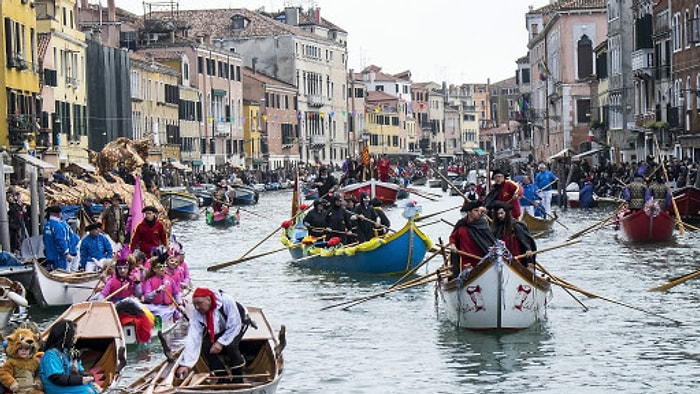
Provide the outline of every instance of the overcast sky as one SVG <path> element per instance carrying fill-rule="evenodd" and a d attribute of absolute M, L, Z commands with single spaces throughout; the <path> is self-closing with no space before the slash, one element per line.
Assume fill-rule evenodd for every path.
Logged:
<path fill-rule="evenodd" d="M 305 9 L 313 5 L 320 7 L 322 17 L 348 32 L 349 67 L 358 71 L 371 64 L 381 67 L 383 71 L 392 75 L 410 69 L 413 82 L 432 81 L 436 82 L 465 83 L 497 82 L 514 76 L 516 59 L 527 54 L 527 33 L 525 29 L 525 15 L 530 5 L 538 8 L 548 4 L 548 0 L 326 0 L 179 0 L 179 9 L 218 8 L 239 8 L 256 9 L 263 6 L 267 11 L 284 9 L 285 4 L 302 5 Z M 143 0 L 116 0 L 117 6 L 142 16 L 144 8 Z M 105 7 L 107 0 L 100 0 Z M 90 0 L 91 4 L 99 0 Z"/>

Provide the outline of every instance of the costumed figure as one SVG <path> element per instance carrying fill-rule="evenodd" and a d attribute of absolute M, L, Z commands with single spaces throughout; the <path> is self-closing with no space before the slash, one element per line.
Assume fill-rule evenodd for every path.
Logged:
<path fill-rule="evenodd" d="M 385 212 L 383 211 L 382 206 L 382 202 L 379 198 L 374 198 L 370 200 L 370 204 L 374 209 L 378 215 L 381 223 L 381 227 L 375 229 L 376 234 L 379 236 L 386 234 L 391 225 L 391 223 Z"/>
<path fill-rule="evenodd" d="M 6 337 L 7 344 L 5 348 L 7 359 L 0 369 L 0 383 L 8 390 L 14 394 L 39 394 L 43 393 L 40 379 L 38 378 L 39 364 L 38 352 L 40 351 L 40 339 L 38 335 L 30 329 L 24 328 L 18 328 L 10 335 Z"/>
<path fill-rule="evenodd" d="M 498 201 L 492 204 L 493 220 L 491 226 L 495 238 L 504 241 L 505 247 L 510 251 L 513 256 L 518 256 L 525 253 L 525 257 L 518 259 L 526 267 L 535 262 L 533 253 L 537 250 L 536 244 L 525 223 L 516 220 L 511 216 L 512 205 Z"/>
<path fill-rule="evenodd" d="M 171 238 L 167 261 L 166 274 L 170 275 L 176 284 L 176 286 L 182 290 L 191 288 L 191 279 L 188 266 L 185 260 L 185 253 L 182 244 L 176 240 L 174 234 Z"/>
<path fill-rule="evenodd" d="M 672 207 L 672 202 L 673 196 L 669 189 L 663 181 L 660 175 L 655 178 L 655 182 L 652 183 L 647 190 L 645 198 L 646 201 L 653 199 L 657 201 L 659 205 L 659 209 L 662 211 L 666 210 Z"/>
<path fill-rule="evenodd" d="M 644 179 L 640 174 L 636 174 L 632 182 L 627 185 L 623 191 L 623 199 L 628 203 L 628 207 L 630 211 L 634 211 L 638 210 L 643 209 L 646 201 L 647 189 L 647 185 L 644 181 Z"/>
<path fill-rule="evenodd" d="M 110 300 L 115 303 L 132 296 L 140 298 L 142 295 L 141 277 L 139 272 L 133 269 L 133 266 L 125 256 L 120 256 L 116 261 L 114 274 L 108 278 L 102 290 L 96 298 L 102 300 L 111 295 Z"/>
<path fill-rule="evenodd" d="M 325 204 L 325 200 L 321 199 L 314 200 L 313 206 L 314 208 L 305 215 L 303 221 L 304 227 L 308 228 L 308 234 L 314 237 L 319 238 L 323 237 L 324 233 L 325 224 L 326 216 Z"/>
<path fill-rule="evenodd" d="M 483 218 L 482 203 L 477 201 L 469 201 L 464 204 L 460 211 L 462 217 L 455 225 L 449 238 L 449 243 L 448 247 L 452 252 L 459 251 L 465 252 L 475 256 L 484 256 L 487 252 L 489 248 L 495 244 L 496 240 L 492 233 L 488 223 L 484 216 Z M 453 253 L 451 258 L 453 277 L 457 277 L 462 270 L 469 269 L 477 265 L 480 260 L 465 256 Z"/>
<path fill-rule="evenodd" d="M 147 257 L 151 257 L 152 249 L 161 246 L 167 247 L 167 235 L 163 223 L 157 217 L 158 210 L 153 206 L 145 206 L 142 211 L 144 214 L 144 219 L 138 224 L 134 230 L 129 249 L 133 251 L 137 250 L 141 250 Z"/>
<path fill-rule="evenodd" d="M 166 249 L 162 248 L 153 254 L 158 258 L 151 262 L 151 266 L 142 284 L 144 302 L 154 315 L 164 321 L 170 319 L 175 320 L 179 319 L 178 305 L 181 304 L 180 295 L 180 289 L 173 279 L 166 273 L 166 263 L 168 255 Z"/>
<path fill-rule="evenodd" d="M 497 169 L 493 171 L 492 178 L 494 180 L 494 184 L 484 200 L 484 206 L 490 208 L 491 204 L 496 201 L 501 201 L 512 205 L 513 207 L 512 214 L 514 218 L 519 219 L 521 215 L 520 198 L 523 193 L 522 189 L 519 184 L 507 179 L 503 171 Z"/>
<path fill-rule="evenodd" d="M 351 220 L 350 215 L 343 205 L 343 201 L 341 197 L 336 195 L 329 197 L 331 205 L 326 213 L 325 226 L 326 237 L 329 239 L 333 237 L 339 237 L 342 243 L 347 243 L 347 237 L 352 234 L 350 230 L 351 226 Z"/>
<path fill-rule="evenodd" d="M 112 246 L 107 236 L 101 233 L 101 227 L 100 223 L 96 222 L 90 224 L 85 227 L 87 233 L 80 242 L 80 261 L 78 269 L 88 271 L 97 271 L 102 269 L 105 265 L 105 261 L 111 260 L 114 254 Z"/>
<path fill-rule="evenodd" d="M 547 215 L 551 213 L 551 204 L 553 191 L 552 186 L 554 182 L 558 179 L 549 169 L 548 171 L 546 164 L 540 163 L 538 167 L 538 172 L 535 176 L 534 183 L 541 198 L 541 204 Z M 516 211 L 514 206 L 513 214 L 515 215 Z"/>
<path fill-rule="evenodd" d="M 368 193 L 362 192 L 360 202 L 354 209 L 354 215 L 351 217 L 355 218 L 357 229 L 358 240 L 360 243 L 368 241 L 375 236 L 374 229 L 381 226 L 381 220 L 375 209 L 370 203 L 371 198 Z"/>
<path fill-rule="evenodd" d="M 74 348 L 76 327 L 75 322 L 68 320 L 61 320 L 52 326 L 45 346 L 45 352 L 40 361 L 39 373 L 45 394 L 96 394 L 101 392 L 95 383 L 95 379 L 89 372 L 84 370 L 79 355 L 79 351 Z"/>

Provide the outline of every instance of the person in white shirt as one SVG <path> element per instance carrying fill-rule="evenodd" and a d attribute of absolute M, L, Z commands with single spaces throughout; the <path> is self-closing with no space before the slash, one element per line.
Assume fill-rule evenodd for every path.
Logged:
<path fill-rule="evenodd" d="M 220 291 L 216 293 L 207 288 L 197 288 L 193 294 L 192 302 L 194 309 L 193 315 L 190 321 L 183 352 L 177 371 L 177 376 L 186 376 L 196 363 L 201 355 L 214 375 L 223 377 L 218 383 L 242 383 L 245 361 L 239 349 L 239 343 L 251 322 L 245 307 L 234 300 L 231 296 Z"/>

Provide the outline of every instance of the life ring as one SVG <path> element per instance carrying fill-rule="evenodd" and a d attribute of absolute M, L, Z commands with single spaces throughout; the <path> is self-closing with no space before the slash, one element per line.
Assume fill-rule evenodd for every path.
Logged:
<path fill-rule="evenodd" d="M 644 207 L 644 211 L 646 215 L 651 217 L 653 218 L 659 215 L 661 211 L 658 201 L 655 200 L 655 199 L 651 199 L 645 203 Z"/>

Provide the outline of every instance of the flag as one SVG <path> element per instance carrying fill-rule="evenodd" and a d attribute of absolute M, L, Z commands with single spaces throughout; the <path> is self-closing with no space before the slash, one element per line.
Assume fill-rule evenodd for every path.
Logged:
<path fill-rule="evenodd" d="M 538 62 L 538 69 L 540 76 L 540 80 L 546 80 L 549 76 L 550 78 L 551 73 L 543 59 Z"/>
<path fill-rule="evenodd" d="M 524 98 L 520 100 L 520 115 L 523 119 L 527 117 L 527 111 L 529 108 L 529 106 L 526 100 Z"/>
<path fill-rule="evenodd" d="M 361 157 L 362 159 L 362 164 L 366 167 L 364 168 L 368 168 L 370 164 L 370 155 L 369 151 L 368 146 L 366 143 L 363 149 Z"/>
<path fill-rule="evenodd" d="M 144 216 L 142 211 L 144 206 L 143 196 L 141 186 L 141 180 L 140 175 L 136 175 L 135 180 L 134 193 L 132 198 L 131 205 L 129 211 L 129 215 L 126 224 L 126 230 L 129 235 L 129 240 L 133 235 L 133 233 L 137 225 L 143 220 Z"/>
<path fill-rule="evenodd" d="M 292 201 L 291 214 L 291 218 L 296 218 L 299 209 L 300 201 L 299 202 L 301 193 L 299 193 L 299 186 L 300 188 L 299 180 L 298 169 L 295 165 L 294 170 L 294 185 Z"/>

